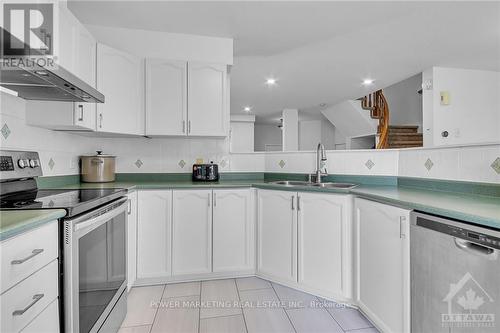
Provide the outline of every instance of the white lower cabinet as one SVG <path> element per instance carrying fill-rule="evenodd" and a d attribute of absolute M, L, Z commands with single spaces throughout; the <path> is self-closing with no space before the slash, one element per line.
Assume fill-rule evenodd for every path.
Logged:
<path fill-rule="evenodd" d="M 410 307 L 409 268 L 409 211 L 404 209 L 363 199 L 355 198 L 356 235 L 357 289 L 357 301 L 361 310 L 366 313 L 383 332 L 390 333 L 410 332 Z"/>
<path fill-rule="evenodd" d="M 137 223 L 138 215 L 137 217 L 138 196 L 137 191 L 133 191 L 128 193 L 127 198 L 128 196 L 127 225 L 127 288 L 129 291 L 135 282 L 137 275 Z"/>
<path fill-rule="evenodd" d="M 172 190 L 144 190 L 138 192 L 137 246 L 137 279 L 157 279 L 161 280 L 171 275 L 172 270 L 171 261 L 171 244 Z"/>
<path fill-rule="evenodd" d="M 174 275 L 180 275 L 210 273 L 212 270 L 212 190 L 199 190 L 175 190 L 173 193 L 173 202 L 172 207 L 173 211 L 172 246 L 172 270 Z"/>
<path fill-rule="evenodd" d="M 58 299 L 56 299 L 46 308 L 29 324 L 23 329 L 19 332 L 26 333 L 57 333 L 60 331 L 59 314 Z"/>
<path fill-rule="evenodd" d="M 255 208 L 253 191 L 249 189 L 219 189 L 213 191 L 213 272 L 248 271 L 254 271 L 254 262 L 255 241 L 254 232 L 255 228 L 254 217 L 254 212 Z"/>
<path fill-rule="evenodd" d="M 258 190 L 258 237 L 258 254 L 257 269 L 259 273 L 282 282 L 297 282 L 297 215 L 295 209 L 296 192 L 279 191 L 269 190 Z"/>
<path fill-rule="evenodd" d="M 336 298 L 352 298 L 352 241 L 351 222 L 352 208 L 352 198 L 348 195 L 344 195 L 309 193 L 299 193 L 297 206 L 298 218 L 298 283 L 309 290 L 319 292 L 325 295 Z"/>

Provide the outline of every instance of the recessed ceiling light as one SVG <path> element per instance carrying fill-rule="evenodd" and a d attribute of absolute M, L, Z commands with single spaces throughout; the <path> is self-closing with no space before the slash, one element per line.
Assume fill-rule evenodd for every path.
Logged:
<path fill-rule="evenodd" d="M 372 85 L 374 82 L 374 80 L 372 79 L 365 79 L 362 81 L 362 85 L 369 86 L 367 85 Z"/>
<path fill-rule="evenodd" d="M 326 103 L 322 103 L 318 105 L 321 107 L 325 107 L 328 105 Z"/>
<path fill-rule="evenodd" d="M 268 78 L 267 80 L 266 78 L 266 84 L 269 85 L 275 85 L 276 83 L 276 79 L 272 78 Z"/>
<path fill-rule="evenodd" d="M 252 108 L 250 106 L 246 106 L 242 109 L 246 112 L 250 112 Z"/>

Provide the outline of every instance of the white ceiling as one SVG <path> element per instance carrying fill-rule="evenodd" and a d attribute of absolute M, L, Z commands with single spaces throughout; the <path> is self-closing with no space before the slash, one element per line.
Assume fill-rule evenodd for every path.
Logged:
<path fill-rule="evenodd" d="M 449 66 L 500 71 L 500 2 L 367 2 L 351 1 L 339 2 L 285 1 L 269 2 L 247 1 L 226 2 L 202 1 L 198 2 L 136 1 L 71 1 L 69 7 L 82 22 L 87 24 L 234 38 L 234 66 L 231 73 L 231 113 L 241 113 L 244 105 L 251 105 L 253 113 L 262 119 L 277 113 L 284 108 L 297 108 L 307 112 L 319 113 L 321 103 L 334 104 L 346 99 L 360 97 L 368 91 L 388 86 L 432 66 Z M 368 77 L 375 78 L 375 85 L 367 89 L 360 85 L 361 80 Z M 264 83 L 266 78 L 272 76 L 278 80 L 277 87 L 269 88 Z"/>

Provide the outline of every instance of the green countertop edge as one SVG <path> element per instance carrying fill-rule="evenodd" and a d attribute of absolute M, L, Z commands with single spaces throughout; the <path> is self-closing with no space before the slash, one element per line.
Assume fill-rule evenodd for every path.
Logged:
<path fill-rule="evenodd" d="M 284 180 L 307 180 L 307 174 L 299 173 L 272 173 L 250 172 L 238 172 L 234 173 L 220 173 L 220 182 L 214 183 L 192 183 L 190 173 L 118 173 L 115 183 L 80 183 L 79 175 L 43 177 L 38 178 L 38 185 L 42 188 L 49 188 L 73 186 L 90 188 L 95 187 L 126 187 L 132 190 L 137 189 L 159 189 L 166 188 L 175 189 L 198 188 L 250 187 L 290 191 L 294 191 L 353 194 L 358 196 L 428 213 L 468 221 L 474 224 L 492 227 L 498 229 L 500 224 L 499 219 L 468 214 L 463 211 L 456 211 L 419 204 L 372 193 L 368 190 L 360 188 L 348 189 L 330 189 L 305 187 L 288 187 L 266 183 L 271 181 Z M 493 197 L 500 197 L 500 184 L 426 179 L 406 177 L 383 176 L 347 175 L 333 175 L 323 177 L 323 181 L 346 182 L 370 186 L 376 186 L 399 187 L 457 194 L 475 195 Z"/>
<path fill-rule="evenodd" d="M 61 218 L 66 215 L 66 211 L 62 209 L 55 209 L 53 210 L 44 210 L 39 213 L 44 216 L 35 218 L 23 219 L 21 218 L 18 223 L 19 225 L 10 229 L 4 231 L 0 231 L 0 242 L 16 236 L 23 233 L 36 228 L 45 224 Z M 25 212 L 21 211 L 0 211 L 0 216 L 5 213 L 10 214 L 17 214 L 21 215 Z"/>
<path fill-rule="evenodd" d="M 500 197 L 500 184 L 459 181 L 441 180 L 419 178 L 388 176 L 344 175 L 331 174 L 323 178 L 324 181 L 345 182 L 366 185 L 400 186 L 447 192 L 473 194 Z M 307 174 L 299 173 L 274 173 L 252 172 L 226 172 L 220 174 L 220 181 L 248 181 L 265 182 L 281 180 L 307 180 Z M 123 182 L 127 183 L 142 182 L 191 182 L 191 173 L 117 173 L 116 178 L 116 183 Z M 38 177 L 37 181 L 39 188 L 53 188 L 71 185 L 76 185 L 80 184 L 80 175 L 66 175 L 64 176 L 56 176 Z M 100 187 L 104 185 L 112 186 L 113 183 L 95 183 L 96 187 Z M 200 183 L 199 187 L 205 187 L 210 183 Z M 93 183 L 88 183 L 87 187 L 91 187 Z M 194 186 L 194 184 L 186 184 L 186 186 Z"/>

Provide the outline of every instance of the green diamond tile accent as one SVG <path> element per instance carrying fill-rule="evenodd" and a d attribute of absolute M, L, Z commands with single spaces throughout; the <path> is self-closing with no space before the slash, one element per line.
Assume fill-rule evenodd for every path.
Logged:
<path fill-rule="evenodd" d="M 365 166 L 369 169 L 370 169 L 376 164 L 370 159 L 368 159 L 365 164 Z"/>
<path fill-rule="evenodd" d="M 431 170 L 434 164 L 430 158 L 428 158 L 424 164 L 425 168 L 429 171 Z"/>
<path fill-rule="evenodd" d="M 7 139 L 11 133 L 11 131 L 6 122 L 1 129 L 2 130 L 0 130 L 4 138 Z"/>
<path fill-rule="evenodd" d="M 55 165 L 55 162 L 51 157 L 48 163 L 48 165 L 51 170 L 53 169 Z"/>
<path fill-rule="evenodd" d="M 278 164 L 281 168 L 284 168 L 285 164 L 286 164 L 284 160 L 280 160 Z"/>
<path fill-rule="evenodd" d="M 137 159 L 134 164 L 135 164 L 137 168 L 141 168 L 144 163 L 141 161 L 143 160 Z"/>
<path fill-rule="evenodd" d="M 497 157 L 493 163 L 492 162 L 491 166 L 495 171 L 498 174 L 500 174 L 500 157 Z"/>

